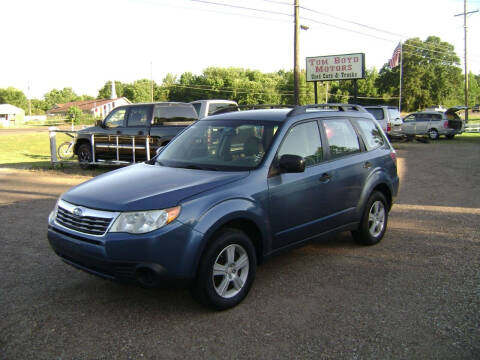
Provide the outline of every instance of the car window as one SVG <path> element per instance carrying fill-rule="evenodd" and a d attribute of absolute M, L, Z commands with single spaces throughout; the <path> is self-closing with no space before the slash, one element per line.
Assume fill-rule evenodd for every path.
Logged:
<path fill-rule="evenodd" d="M 432 116 L 432 120 L 433 120 L 437 121 L 442 120 L 442 115 L 440 114 L 433 114 Z"/>
<path fill-rule="evenodd" d="M 382 108 L 366 108 L 367 111 L 374 116 L 375 119 L 379 120 L 383 120 L 384 118 L 384 112 Z"/>
<path fill-rule="evenodd" d="M 175 105 L 159 106 L 155 106 L 153 121 L 152 126 L 175 125 L 185 125 L 185 123 L 196 121 L 198 119 L 198 115 L 194 107 L 189 105 L 188 106 L 176 104 Z"/>
<path fill-rule="evenodd" d="M 197 113 L 197 115 L 200 115 L 201 103 L 195 103 L 191 104 L 193 105 Z"/>
<path fill-rule="evenodd" d="M 129 113 L 127 122 L 127 126 L 130 127 L 143 127 L 147 126 L 148 116 L 148 114 L 150 111 L 149 107 L 145 106 L 140 106 L 142 107 L 131 107 Z"/>
<path fill-rule="evenodd" d="M 221 103 L 211 103 L 210 105 L 209 103 L 208 114 L 209 115 L 211 115 L 216 112 L 222 109 L 227 108 L 231 106 L 233 106 L 233 104 Z"/>
<path fill-rule="evenodd" d="M 305 166 L 311 166 L 323 161 L 323 152 L 318 125 L 316 121 L 310 121 L 312 122 L 302 123 L 291 128 L 288 132 L 278 152 L 278 158 L 285 154 L 296 155 L 303 157 L 305 161 Z"/>
<path fill-rule="evenodd" d="M 384 139 L 380 131 L 372 120 L 366 119 L 355 119 L 356 123 L 357 123 L 365 143 L 367 150 L 372 150 L 384 145 Z"/>
<path fill-rule="evenodd" d="M 255 121 L 213 121 L 206 120 L 197 122 L 189 127 L 167 145 L 157 158 L 157 162 L 163 166 L 182 167 L 194 169 L 215 170 L 251 170 L 260 164 L 269 148 L 277 131 L 279 124 L 272 121 L 267 122 Z"/>
<path fill-rule="evenodd" d="M 416 115 L 412 114 L 404 118 L 404 122 L 414 122 L 415 120 L 415 116 Z"/>
<path fill-rule="evenodd" d="M 393 109 L 389 108 L 388 110 L 390 118 L 391 119 L 397 119 L 401 118 L 401 114 L 400 113 L 397 109 Z"/>
<path fill-rule="evenodd" d="M 357 135 L 353 127 L 349 121 L 345 119 L 333 119 L 322 121 L 327 137 L 331 157 L 336 158 L 341 157 L 355 153 L 360 152 L 360 147 Z"/>
<path fill-rule="evenodd" d="M 123 127 L 124 125 L 126 110 L 126 108 L 121 108 L 117 109 L 114 109 L 108 116 L 105 120 L 104 125 L 104 126 L 108 128 L 112 128 Z"/>

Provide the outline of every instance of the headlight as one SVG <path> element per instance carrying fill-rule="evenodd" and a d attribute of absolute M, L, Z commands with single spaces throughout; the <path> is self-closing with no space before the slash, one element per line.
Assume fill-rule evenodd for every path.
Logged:
<path fill-rule="evenodd" d="M 181 207 L 177 205 L 177 207 L 161 210 L 126 212 L 120 214 L 115 221 L 110 230 L 110 232 L 124 232 L 134 234 L 138 234 L 150 232 L 160 228 L 171 222 L 177 218 L 180 212 Z"/>
<path fill-rule="evenodd" d="M 49 213 L 48 222 L 50 223 L 54 221 L 57 215 L 58 209 L 58 205 L 61 198 L 61 196 L 57 201 L 54 208 L 50 214 Z"/>

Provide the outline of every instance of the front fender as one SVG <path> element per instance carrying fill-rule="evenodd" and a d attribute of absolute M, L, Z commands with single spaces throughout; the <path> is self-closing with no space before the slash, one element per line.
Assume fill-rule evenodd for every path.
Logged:
<path fill-rule="evenodd" d="M 213 206 L 202 215 L 194 226 L 194 230 L 204 234 L 197 260 L 197 266 L 203 252 L 211 239 L 213 234 L 222 227 L 232 221 L 239 220 L 247 221 L 256 226 L 261 235 L 261 239 L 257 239 L 259 242 L 264 254 L 257 254 L 263 256 L 271 246 L 271 233 L 267 215 L 265 210 L 258 203 L 253 200 L 244 198 L 237 198 L 224 201 Z"/>

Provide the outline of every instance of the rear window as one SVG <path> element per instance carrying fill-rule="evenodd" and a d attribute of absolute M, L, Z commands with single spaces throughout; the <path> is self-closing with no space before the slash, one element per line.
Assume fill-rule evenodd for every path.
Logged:
<path fill-rule="evenodd" d="M 394 119 L 401 118 L 401 114 L 400 113 L 397 109 L 393 109 L 389 108 L 388 111 L 391 119 Z"/>
<path fill-rule="evenodd" d="M 380 131 L 372 120 L 366 119 L 355 119 L 356 123 L 357 123 L 365 143 L 367 150 L 373 150 L 380 147 L 384 144 L 384 139 Z"/>
<path fill-rule="evenodd" d="M 188 122 L 192 122 L 197 120 L 198 116 L 193 106 L 175 105 L 168 105 L 166 106 L 156 106 L 154 112 L 154 116 L 152 126 L 173 125 L 182 125 Z"/>
<path fill-rule="evenodd" d="M 376 120 L 383 120 L 384 118 L 384 112 L 382 108 L 366 108 L 366 109 L 369 113 L 373 115 Z"/>

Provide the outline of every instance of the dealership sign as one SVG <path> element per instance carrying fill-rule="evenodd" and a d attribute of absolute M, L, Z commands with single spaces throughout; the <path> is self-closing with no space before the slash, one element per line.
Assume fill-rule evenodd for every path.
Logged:
<path fill-rule="evenodd" d="M 361 53 L 357 53 L 353 54 L 333 55 L 328 56 L 312 57 L 306 57 L 306 75 L 307 81 L 322 81 L 343 80 L 360 79 L 365 77 L 365 54 Z"/>

